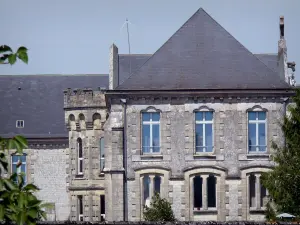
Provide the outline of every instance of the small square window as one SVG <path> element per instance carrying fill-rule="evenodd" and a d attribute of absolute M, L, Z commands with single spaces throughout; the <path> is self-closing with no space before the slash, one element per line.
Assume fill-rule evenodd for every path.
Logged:
<path fill-rule="evenodd" d="M 16 127 L 19 128 L 24 128 L 24 120 L 17 120 L 16 123 Z"/>

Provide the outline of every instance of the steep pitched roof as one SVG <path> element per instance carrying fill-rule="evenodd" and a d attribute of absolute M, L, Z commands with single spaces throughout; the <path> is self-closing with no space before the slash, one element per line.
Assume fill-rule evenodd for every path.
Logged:
<path fill-rule="evenodd" d="M 271 69 L 275 71 L 276 72 L 278 72 L 278 64 L 277 66 L 278 59 L 278 55 L 276 54 L 268 54 L 262 53 L 264 54 L 256 54 L 254 55 L 258 58 Z"/>
<path fill-rule="evenodd" d="M 0 113 L 0 136 L 12 136 L 18 134 L 24 135 L 29 138 L 56 137 L 67 137 L 68 135 L 65 125 L 64 118 L 64 101 L 63 90 L 67 88 L 83 88 L 87 87 L 91 88 L 104 87 L 108 88 L 108 75 L 25 75 L 19 76 L 13 75 L 8 76 L 0 76 L 0 100 L 1 104 Z M 16 120 L 24 120 L 24 128 L 16 128 Z"/>
<path fill-rule="evenodd" d="M 212 18 L 202 9 L 199 9 L 181 28 L 136 71 L 131 74 L 128 79 L 118 86 L 116 90 L 165 90 L 188 89 L 258 89 L 289 88 L 290 86 L 283 81 L 276 72 L 271 69 L 249 51 Z"/>

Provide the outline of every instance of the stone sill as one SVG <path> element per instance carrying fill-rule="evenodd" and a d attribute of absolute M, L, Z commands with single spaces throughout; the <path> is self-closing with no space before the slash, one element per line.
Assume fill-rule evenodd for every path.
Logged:
<path fill-rule="evenodd" d="M 262 153 L 251 153 L 247 154 L 242 154 L 238 155 L 238 160 L 241 161 L 246 161 L 261 160 L 270 160 L 270 154 Z"/>
<path fill-rule="evenodd" d="M 202 153 L 198 153 L 200 154 L 195 154 L 193 155 L 194 159 L 214 159 L 215 160 L 216 159 L 216 155 L 212 154 Z"/>
<path fill-rule="evenodd" d="M 170 155 L 154 154 L 146 154 L 142 155 L 132 155 L 132 160 L 133 162 L 146 161 L 169 161 L 171 160 L 171 156 Z"/>
<path fill-rule="evenodd" d="M 194 208 L 193 213 L 196 214 L 217 214 L 218 212 L 216 208 L 209 208 L 205 210 L 203 208 L 197 209 L 199 208 Z"/>
<path fill-rule="evenodd" d="M 266 207 L 262 207 L 259 209 L 258 209 L 254 207 L 250 207 L 249 211 L 251 212 L 249 213 L 264 213 L 266 209 Z"/>
<path fill-rule="evenodd" d="M 154 159 L 163 159 L 163 155 L 159 154 L 143 154 L 145 155 L 141 155 L 140 158 L 143 159 L 151 159 L 149 160 Z"/>
<path fill-rule="evenodd" d="M 76 180 L 81 180 L 85 179 L 83 174 L 76 174 L 75 177 Z"/>

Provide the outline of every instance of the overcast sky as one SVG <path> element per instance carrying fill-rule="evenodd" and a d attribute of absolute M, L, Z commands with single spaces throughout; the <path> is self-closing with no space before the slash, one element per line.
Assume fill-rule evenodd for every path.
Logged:
<path fill-rule="evenodd" d="M 109 46 L 114 42 L 119 48 L 119 53 L 128 53 L 127 36 L 125 27 L 121 29 L 127 17 L 129 19 L 131 53 L 153 53 L 196 11 L 201 7 L 206 11 L 247 48 L 254 53 L 277 53 L 277 44 L 279 37 L 279 15 L 285 15 L 285 34 L 287 41 L 289 61 L 294 61 L 300 65 L 300 31 L 299 27 L 300 17 L 300 0 L 247 0 L 243 1 L 239 0 L 151 0 L 146 1 L 140 0 L 60 0 L 43 1 L 39 0 L 0 0 L 1 16 L 1 31 L 0 44 L 7 44 L 14 48 L 23 45 L 29 48 L 29 65 L 18 63 L 12 67 L 8 65 L 0 66 L 0 74 L 4 75 L 25 74 L 99 74 L 108 73 L 108 60 Z M 296 70 L 297 80 L 300 84 L 300 74 Z"/>

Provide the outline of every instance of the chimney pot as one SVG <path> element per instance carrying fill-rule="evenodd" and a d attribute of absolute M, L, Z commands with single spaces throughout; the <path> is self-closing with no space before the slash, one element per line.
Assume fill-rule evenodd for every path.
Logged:
<path fill-rule="evenodd" d="M 284 16 L 280 16 L 280 22 L 279 20 L 280 30 L 280 38 L 283 39 L 284 37 Z"/>

